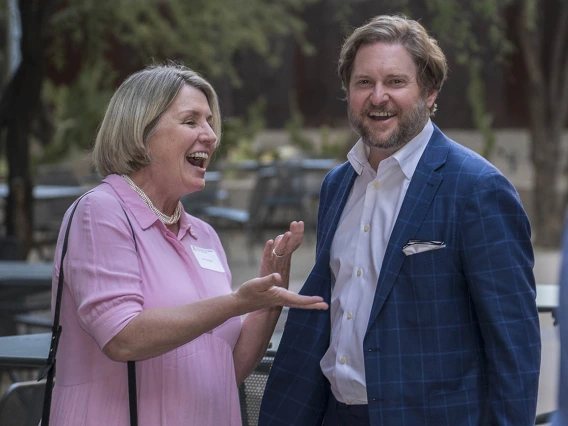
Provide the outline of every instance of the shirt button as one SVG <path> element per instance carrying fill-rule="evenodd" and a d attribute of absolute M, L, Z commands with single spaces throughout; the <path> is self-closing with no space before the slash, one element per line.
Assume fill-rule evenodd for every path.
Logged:
<path fill-rule="evenodd" d="M 379 183 L 380 182 L 376 181 L 374 183 L 374 188 L 377 189 L 379 188 Z"/>
<path fill-rule="evenodd" d="M 364 228 L 364 232 L 368 232 L 370 230 L 370 226 L 369 225 L 365 225 Z"/>
<path fill-rule="evenodd" d="M 357 271 L 357 275 L 359 278 L 362 274 L 363 273 L 362 269 L 358 269 Z"/>
<path fill-rule="evenodd" d="M 350 404 L 348 405 L 352 404 L 353 401 L 351 399 L 347 399 L 346 402 L 346 404 Z"/>
<path fill-rule="evenodd" d="M 347 362 L 346 357 L 342 357 L 340 360 L 340 362 L 341 364 L 345 364 Z"/>
<path fill-rule="evenodd" d="M 347 315 L 347 319 L 349 320 L 353 318 L 353 315 L 350 311 Z"/>

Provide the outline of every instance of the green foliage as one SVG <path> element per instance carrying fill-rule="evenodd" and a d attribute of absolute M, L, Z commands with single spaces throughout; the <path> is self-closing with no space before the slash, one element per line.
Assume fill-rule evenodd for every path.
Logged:
<path fill-rule="evenodd" d="M 265 129 L 266 125 L 265 116 L 266 101 L 262 96 L 248 108 L 246 118 L 232 117 L 225 119 L 223 125 L 223 133 L 220 145 L 216 151 L 214 160 L 218 158 L 228 158 L 232 161 L 238 161 L 248 159 L 256 159 L 257 155 L 252 149 L 252 144 L 258 133 Z"/>
<path fill-rule="evenodd" d="M 445 46 L 452 46 L 457 52 L 456 59 L 459 65 L 466 67 L 469 75 L 467 91 L 467 99 L 472 112 L 472 118 L 476 127 L 481 133 L 484 139 L 483 156 L 490 157 L 495 145 L 495 135 L 491 126 L 492 118 L 487 109 L 485 98 L 485 87 L 482 75 L 481 56 L 490 52 L 497 62 L 502 61 L 512 48 L 512 43 L 505 37 L 505 24 L 500 10 L 512 0 L 477 0 L 466 6 L 461 0 L 428 0 L 426 4 L 429 12 L 432 17 L 432 29 L 440 43 Z M 473 22 L 486 29 L 481 33 L 473 26 Z"/>
<path fill-rule="evenodd" d="M 525 21 L 525 26 L 529 32 L 533 32 L 537 30 L 538 12 L 538 5 L 536 0 L 524 0 L 527 9 L 524 15 Z"/>
<path fill-rule="evenodd" d="M 320 127 L 319 131 L 320 133 L 320 140 L 319 157 L 324 158 L 333 158 L 342 161 L 344 161 L 353 144 L 349 132 L 345 130 L 337 130 L 333 131 L 330 127 L 325 125 Z"/>
<path fill-rule="evenodd" d="M 505 35 L 505 25 L 501 11 L 514 0 L 478 0 L 467 2 L 460 0 L 425 0 L 429 23 L 427 27 L 444 47 L 452 47 L 456 54 L 456 60 L 459 65 L 467 68 L 469 77 L 467 91 L 467 99 L 472 112 L 472 118 L 476 127 L 482 134 L 484 138 L 484 145 L 483 154 L 489 157 L 495 144 L 495 136 L 491 126 L 492 118 L 487 109 L 484 93 L 485 88 L 482 76 L 481 57 L 489 51 L 496 61 L 503 61 L 506 56 L 512 49 L 512 44 Z M 422 20 L 422 17 L 412 16 L 412 8 L 409 0 L 395 0 L 390 3 L 390 9 L 388 13 L 400 12 L 412 18 Z M 355 0 L 346 0 L 341 9 L 344 18 L 349 16 Z M 475 24 L 484 28 L 482 33 L 473 25 Z M 534 5 L 537 0 L 530 0 Z M 353 29 L 347 28 L 349 34 Z"/>
<path fill-rule="evenodd" d="M 56 137 L 40 161 L 50 161 L 77 147 L 82 149 L 90 146 L 112 90 L 115 76 L 107 70 L 113 68 L 112 62 L 119 55 L 122 68 L 131 73 L 150 63 L 176 60 L 200 72 L 209 79 L 227 77 L 234 87 L 241 83 L 233 64 L 234 54 L 246 50 L 255 52 L 270 65 L 277 67 L 286 38 L 293 36 L 307 55 L 314 49 L 303 38 L 305 23 L 298 17 L 304 6 L 319 0 L 60 0 L 50 22 L 50 44 L 48 54 L 53 65 L 65 73 L 68 56 L 76 52 L 83 62 L 79 64 L 79 77 L 69 86 L 55 87 L 49 84 L 45 85 L 45 96 L 54 107 L 57 120 Z M 265 126 L 261 113 L 265 104 L 262 100 L 252 106 L 247 119 L 227 119 L 224 124 L 224 134 L 217 156 L 222 157 L 232 150 L 246 150 L 242 146 Z"/>
<path fill-rule="evenodd" d="M 107 104 L 113 92 L 110 82 L 112 81 L 112 71 L 108 70 L 103 62 L 97 62 L 84 69 L 76 82 L 69 86 L 56 86 L 47 81 L 44 86 L 43 95 L 47 102 L 52 105 L 57 123 L 55 136 L 52 141 L 45 149 L 42 155 L 36 160 L 40 163 L 46 163 L 58 161 L 64 156 L 76 149 L 85 150 L 92 148 L 96 134 L 97 128 L 102 119 Z"/>
<path fill-rule="evenodd" d="M 352 144 L 349 132 L 344 129 L 340 130 L 334 130 L 329 127 L 324 125 L 319 127 L 319 143 L 315 143 L 314 139 L 309 137 L 305 132 L 304 123 L 304 118 L 297 105 L 296 97 L 291 93 L 289 102 L 290 108 L 290 118 L 285 127 L 292 145 L 299 149 L 305 155 L 314 158 L 334 158 L 340 160 L 344 160 Z"/>
<path fill-rule="evenodd" d="M 490 51 L 495 55 L 495 59 L 502 59 L 512 48 L 511 42 L 505 36 L 505 23 L 501 11 L 513 0 L 477 0 L 466 5 L 461 0 L 427 0 L 426 4 L 429 13 L 432 17 L 432 29 L 441 44 L 454 47 L 460 54 L 458 60 L 461 65 L 466 65 L 470 59 L 485 51 Z M 473 29 L 473 23 L 477 23 L 477 27 Z M 478 31 L 481 26 L 484 31 Z"/>
<path fill-rule="evenodd" d="M 469 78 L 467 90 L 467 96 L 468 102 L 472 111 L 472 118 L 476 127 L 480 132 L 484 141 L 484 145 L 481 153 L 484 157 L 489 158 L 493 151 L 496 145 L 496 137 L 492 127 L 492 116 L 487 112 L 484 94 L 484 84 L 481 75 L 481 60 L 476 58 L 469 62 Z"/>
<path fill-rule="evenodd" d="M 159 62 L 169 59 L 177 59 L 210 78 L 224 76 L 230 77 L 233 84 L 239 84 L 239 78 L 231 62 L 236 52 L 245 49 L 252 50 L 272 65 L 278 65 L 284 37 L 294 36 L 308 53 L 312 47 L 302 38 L 305 25 L 297 16 L 304 6 L 317 0 L 94 0 L 67 0 L 68 6 L 56 13 L 52 21 L 52 31 L 55 39 L 53 55 L 61 58 L 66 46 L 65 40 L 70 38 L 72 46 L 84 48 L 90 58 L 102 58 L 115 42 L 129 51 L 130 61 L 145 64 L 150 60 Z"/>
<path fill-rule="evenodd" d="M 0 88 L 2 88 L 5 84 L 6 73 L 8 60 L 8 38 L 7 36 L 0 40 Z M 8 20 L 7 1 L 2 1 L 4 2 L 0 2 L 0 28 L 8 28 Z"/>
<path fill-rule="evenodd" d="M 307 154 L 313 154 L 314 150 L 313 143 L 303 132 L 304 124 L 303 116 L 297 104 L 297 100 L 295 95 L 292 91 L 289 96 L 290 119 L 288 121 L 285 125 L 285 129 L 287 130 L 291 143 L 303 152 Z"/>
<path fill-rule="evenodd" d="M 104 61 L 104 56 L 108 51 L 110 42 L 118 21 L 118 11 L 125 8 L 125 2 L 118 0 L 61 0 L 55 2 L 59 6 L 53 14 L 50 21 L 49 30 L 50 43 L 47 47 L 51 62 L 60 69 L 65 69 L 67 56 L 72 52 L 79 51 L 82 58 L 88 58 L 89 63 Z"/>

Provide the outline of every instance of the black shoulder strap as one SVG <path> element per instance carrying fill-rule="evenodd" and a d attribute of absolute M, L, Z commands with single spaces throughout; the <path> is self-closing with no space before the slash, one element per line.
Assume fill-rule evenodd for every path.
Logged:
<path fill-rule="evenodd" d="M 69 232 L 73 217 L 80 200 L 93 191 L 89 191 L 81 196 L 75 203 L 71 212 L 67 225 L 62 250 L 58 279 L 56 300 L 52 330 L 52 337 L 48 356 L 45 366 L 40 370 L 38 380 L 43 379 L 47 374 L 45 394 L 44 398 L 41 424 L 44 426 L 49 426 L 50 411 L 55 370 L 56 355 L 62 328 L 60 324 L 60 314 L 64 275 L 63 264 L 65 256 L 67 252 Z M 136 380 L 134 361 L 128 361 L 129 402 L 130 410 L 130 422 L 131 426 L 137 426 L 138 422 L 137 415 Z M 136 250 L 138 252 L 137 242 L 131 222 L 123 207 L 123 209 L 132 232 Z"/>
<path fill-rule="evenodd" d="M 127 361 L 128 377 L 129 400 L 130 416 L 130 426 L 138 426 L 137 409 L 136 380 L 135 361 Z M 123 207 L 123 210 L 128 222 L 131 229 L 136 251 L 138 253 L 137 243 L 133 228 L 129 218 L 126 212 Z"/>

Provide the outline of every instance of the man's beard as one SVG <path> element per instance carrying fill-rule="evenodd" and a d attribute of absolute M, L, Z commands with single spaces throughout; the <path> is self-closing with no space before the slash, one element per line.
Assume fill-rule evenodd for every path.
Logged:
<path fill-rule="evenodd" d="M 378 107 L 366 107 L 358 116 L 348 106 L 348 115 L 351 126 L 360 136 L 365 144 L 372 148 L 378 148 L 395 152 L 401 148 L 406 144 L 420 132 L 426 123 L 430 115 L 430 111 L 426 104 L 426 97 L 421 97 L 418 103 L 413 106 L 411 110 L 401 114 L 401 111 L 394 111 L 386 106 Z M 396 112 L 399 121 L 398 125 L 390 134 L 385 137 L 377 137 L 371 128 L 365 124 L 363 117 L 367 117 L 370 112 Z"/>

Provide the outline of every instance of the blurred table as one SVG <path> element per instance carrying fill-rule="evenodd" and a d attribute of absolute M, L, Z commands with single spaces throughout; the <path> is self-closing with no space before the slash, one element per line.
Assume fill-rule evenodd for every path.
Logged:
<path fill-rule="evenodd" d="M 55 244 L 63 217 L 66 211 L 78 197 L 84 194 L 88 189 L 82 186 L 46 185 L 38 185 L 33 187 L 33 214 L 34 222 L 33 249 L 37 251 L 39 258 L 43 260 L 49 260 L 52 258 L 51 249 Z M 7 183 L 0 183 L 0 206 L 5 205 L 5 200 L 8 195 L 9 189 Z M 0 224 L 4 224 L 3 208 L 0 212 Z"/>
<path fill-rule="evenodd" d="M 0 334 L 16 334 L 16 325 L 14 321 L 14 315 L 27 312 L 45 310 L 50 308 L 50 295 L 52 280 L 53 265 L 49 262 L 0 261 Z M 33 297 L 39 299 L 33 296 L 39 296 L 43 299 L 32 302 L 29 299 Z"/>
<path fill-rule="evenodd" d="M 62 198 L 78 197 L 87 191 L 83 186 L 68 186 L 46 185 L 38 185 L 33 187 L 33 197 L 37 200 L 46 200 Z M 9 191 L 7 183 L 0 183 L 0 198 L 6 198 Z"/>
<path fill-rule="evenodd" d="M 52 262 L 4 261 L 0 261 L 0 295 L 26 293 L 36 290 L 47 290 L 51 289 L 51 285 L 53 266 Z M 4 297 L 0 297 L 1 302 Z"/>
<path fill-rule="evenodd" d="M 245 171 L 255 171 L 265 167 L 275 167 L 289 165 L 294 165 L 300 167 L 301 169 L 315 171 L 328 171 L 341 163 L 334 159 L 308 158 L 303 159 L 281 160 L 267 163 L 254 160 L 244 160 L 227 164 L 226 169 L 230 170 Z"/>
<path fill-rule="evenodd" d="M 37 334 L 31 334 L 0 337 L 0 367 L 6 367 L 10 368 L 17 367 L 40 367 L 44 365 L 49 352 L 51 337 L 51 333 L 41 333 Z"/>

